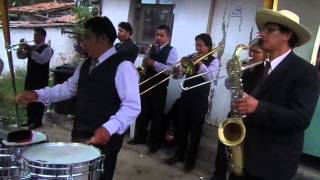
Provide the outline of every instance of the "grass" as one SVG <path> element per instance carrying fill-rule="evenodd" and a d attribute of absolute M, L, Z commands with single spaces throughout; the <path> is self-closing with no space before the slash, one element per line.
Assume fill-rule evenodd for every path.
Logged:
<path fill-rule="evenodd" d="M 0 80 L 0 93 L 2 97 L 1 99 L 0 97 L 0 116 L 4 117 L 10 122 L 2 122 L 5 123 L 14 124 L 17 122 L 20 124 L 25 122 L 27 118 L 26 115 L 26 111 L 24 106 L 19 105 L 18 108 L 19 113 L 19 117 L 18 121 L 16 120 L 16 116 L 15 105 L 13 101 L 14 96 L 13 91 L 12 84 L 9 73 L 4 75 L 3 75 Z M 15 73 L 17 93 L 19 93 L 23 92 L 24 86 L 24 81 L 26 73 L 26 70 L 21 69 L 17 69 Z M 0 119 L 0 120 L 0 121 L 4 119 Z"/>

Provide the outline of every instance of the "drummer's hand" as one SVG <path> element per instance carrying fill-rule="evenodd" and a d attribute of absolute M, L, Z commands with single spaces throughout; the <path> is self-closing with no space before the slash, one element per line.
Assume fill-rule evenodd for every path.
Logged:
<path fill-rule="evenodd" d="M 95 135 L 91 138 L 88 144 L 97 145 L 104 145 L 108 143 L 111 137 L 110 134 L 106 128 L 102 127 L 98 128 L 95 132 Z"/>
<path fill-rule="evenodd" d="M 21 94 L 17 95 L 16 99 L 16 103 L 21 104 L 25 104 L 25 105 L 30 103 L 32 102 L 36 102 L 38 99 L 39 98 L 37 93 L 34 91 L 25 91 Z"/>

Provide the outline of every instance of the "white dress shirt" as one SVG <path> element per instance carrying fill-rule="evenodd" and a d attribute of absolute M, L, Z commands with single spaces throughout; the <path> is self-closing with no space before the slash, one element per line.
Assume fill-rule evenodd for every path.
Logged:
<path fill-rule="evenodd" d="M 40 64 L 45 64 L 49 62 L 53 55 L 53 53 L 51 47 L 47 46 L 49 47 L 44 48 L 42 52 L 40 53 L 39 53 L 35 50 L 46 43 L 43 42 L 35 46 L 32 46 L 32 49 L 35 49 L 30 52 L 31 54 L 31 58 L 36 62 Z M 28 51 L 25 52 L 17 51 L 17 55 L 19 59 L 23 59 L 28 57 Z"/>
<path fill-rule="evenodd" d="M 178 59 L 177 51 L 173 46 L 169 53 L 166 63 L 167 64 L 163 64 L 159 62 L 155 61 L 154 63 L 154 67 L 155 71 L 159 72 L 171 66 L 176 63 Z M 169 43 L 165 43 L 167 44 L 162 45 L 160 48 L 161 49 Z M 170 71 L 167 71 L 164 73 L 169 74 L 170 74 Z"/>
<path fill-rule="evenodd" d="M 139 91 L 139 76 L 137 71 L 135 67 L 131 62 L 126 60 L 120 63 L 117 69 L 115 79 L 115 84 L 120 100 L 121 100 L 120 109 L 106 121 L 103 125 L 108 131 L 112 135 L 115 133 L 119 134 L 123 134 L 130 125 L 135 122 L 136 119 L 140 113 L 141 109 L 141 105 Z M 39 101 L 46 105 L 56 102 L 68 99 L 76 96 L 80 70 L 83 63 L 82 61 L 77 67 L 72 77 L 71 77 L 66 81 L 62 84 L 59 84 L 51 88 L 47 87 L 36 91 L 39 97 Z M 98 60 L 97 66 L 103 62 L 112 55 L 116 53 L 115 47 L 113 47 L 100 56 Z"/>
<path fill-rule="evenodd" d="M 292 51 L 291 49 L 289 50 L 285 53 L 279 56 L 271 61 L 270 62 L 271 68 L 269 68 L 268 75 L 284 60 L 284 58 L 288 56 L 288 54 Z M 268 61 L 267 59 L 266 61 Z M 264 64 L 265 66 L 265 63 Z"/>

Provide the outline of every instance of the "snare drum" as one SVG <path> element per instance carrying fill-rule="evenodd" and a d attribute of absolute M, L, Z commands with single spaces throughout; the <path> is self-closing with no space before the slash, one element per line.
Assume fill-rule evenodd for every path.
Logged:
<path fill-rule="evenodd" d="M 78 143 L 65 143 L 59 142 L 57 143 L 46 143 L 31 147 L 22 153 L 22 161 L 23 171 L 25 172 L 26 176 L 32 179 L 63 179 L 67 180 L 71 179 L 76 180 L 97 180 L 100 176 L 100 174 L 103 168 L 103 163 L 104 157 L 99 149 L 92 146 Z"/>
<path fill-rule="evenodd" d="M 39 132 L 35 132 L 33 131 L 32 137 L 32 141 L 23 143 L 19 143 L 7 142 L 6 140 L 2 140 L 0 144 L 4 144 L 0 147 L 0 180 L 4 180 L 8 179 L 12 180 L 15 179 L 20 179 L 21 172 L 20 169 L 20 165 L 21 153 L 28 147 L 38 144 L 48 142 L 48 140 L 46 134 Z"/>

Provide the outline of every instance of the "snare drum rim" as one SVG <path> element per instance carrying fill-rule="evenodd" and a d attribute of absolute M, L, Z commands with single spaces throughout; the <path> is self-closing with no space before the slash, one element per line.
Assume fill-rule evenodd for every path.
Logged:
<path fill-rule="evenodd" d="M 40 162 L 36 162 L 28 159 L 22 155 L 25 153 L 22 153 L 21 158 L 23 163 L 24 163 L 28 166 L 33 166 L 33 168 L 46 169 L 46 168 L 51 169 L 59 169 L 63 170 L 66 169 L 75 168 L 73 169 L 81 168 L 94 165 L 99 163 L 99 162 L 104 160 L 104 156 L 102 154 L 101 150 L 95 147 L 90 145 L 90 148 L 96 150 L 94 151 L 98 151 L 100 155 L 96 158 L 88 161 L 78 162 L 80 163 L 59 164 L 53 164 Z M 83 145 L 85 144 L 77 143 L 68 143 L 60 142 L 56 142 L 54 143 L 46 143 L 30 147 L 23 152 L 27 152 L 30 148 L 36 148 L 37 146 L 46 145 L 57 145 L 55 144 L 64 145 Z"/>

